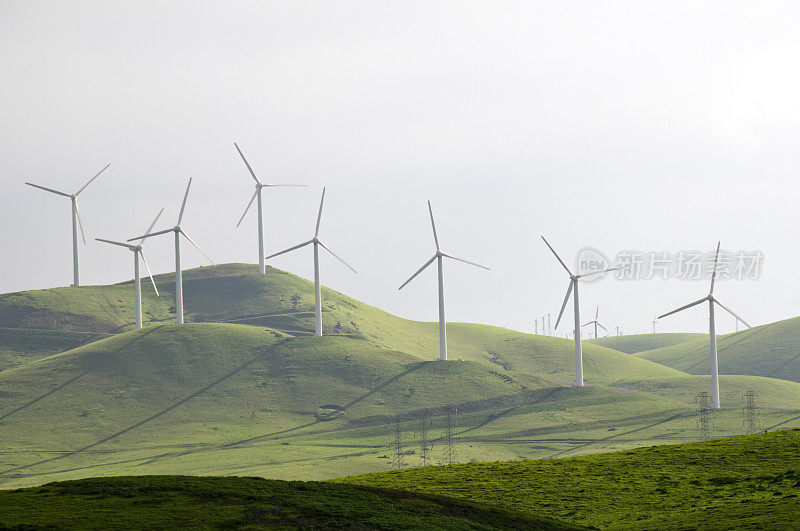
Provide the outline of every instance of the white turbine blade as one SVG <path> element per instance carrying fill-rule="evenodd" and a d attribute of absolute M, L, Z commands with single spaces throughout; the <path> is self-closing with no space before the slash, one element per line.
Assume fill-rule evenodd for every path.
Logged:
<path fill-rule="evenodd" d="M 590 321 L 586 323 L 582 325 L 580 326 L 583 327 L 584 327 L 594 323 L 594 321 Z"/>
<path fill-rule="evenodd" d="M 715 281 L 716 271 L 716 267 L 719 254 L 720 246 L 721 242 L 718 241 L 718 245 L 716 251 L 712 272 L 712 277 L 711 281 L 710 294 L 713 294 Z"/>
<path fill-rule="evenodd" d="M 599 315 L 599 306 L 597 306 L 596 309 L 595 322 L 598 319 Z"/>
<path fill-rule="evenodd" d="M 289 248 L 265 257 L 265 259 L 268 259 L 284 254 L 300 248 L 312 243 L 313 243 L 314 240 L 309 240 L 307 241 L 299 244 Z"/>
<path fill-rule="evenodd" d="M 264 184 L 261 186 L 266 187 L 307 187 L 310 185 L 304 184 Z"/>
<path fill-rule="evenodd" d="M 238 228 L 243 220 L 245 216 L 255 199 L 258 194 L 258 190 L 255 191 L 253 195 L 242 215 L 237 223 L 236 227 Z"/>
<path fill-rule="evenodd" d="M 437 257 L 437 255 L 435 255 L 430 259 L 421 267 L 407 280 L 398 288 L 400 290 L 418 275 L 434 261 Z"/>
<path fill-rule="evenodd" d="M 138 251 L 141 257 L 146 269 L 147 269 L 148 275 L 154 288 L 155 292 L 157 296 L 160 296 L 155 282 L 154 281 L 151 269 L 150 270 L 149 266 L 141 249 Z"/>
<path fill-rule="evenodd" d="M 342 263 L 351 270 L 355 273 L 358 274 L 358 272 L 341 258 L 337 255 L 327 246 L 321 241 L 318 240 L 318 243 L 331 254 Z"/>
<path fill-rule="evenodd" d="M 77 200 L 75 200 L 75 206 L 76 216 L 84 245 L 86 244 L 86 241 L 84 229 L 80 215 Z"/>
<path fill-rule="evenodd" d="M 739 316 L 730 309 L 720 302 L 719 300 L 712 296 L 711 299 L 722 308 L 732 315 L 733 316 L 739 321 L 746 325 L 749 329 L 753 327 L 750 325 Z"/>
<path fill-rule="evenodd" d="M 468 260 L 454 256 L 450 254 L 442 252 L 441 254 L 449 258 L 469 264 L 486 270 L 490 270 L 490 268 Z"/>
<path fill-rule="evenodd" d="M 326 189 L 324 187 L 323 190 L 319 209 L 318 214 L 317 220 L 316 222 L 315 237 L 317 237 L 319 232 L 320 226 L 325 194 Z"/>
<path fill-rule="evenodd" d="M 615 267 L 614 268 L 610 268 L 600 271 L 591 272 L 579 275 L 578 274 L 578 278 L 584 278 L 588 276 L 591 276 L 600 274 L 604 274 L 608 272 L 613 271 L 619 270 L 619 268 Z"/>
<path fill-rule="evenodd" d="M 112 164 L 109 163 L 101 170 L 96 174 L 79 190 L 75 193 L 76 197 L 78 195 L 96 179 L 101 174 Z"/>
<path fill-rule="evenodd" d="M 606 331 L 608 331 L 606 327 L 604 327 L 601 323 L 597 322 L 597 325 L 601 328 Z"/>
<path fill-rule="evenodd" d="M 673 314 L 677 313 L 681 311 L 692 307 L 707 301 L 709 297 L 703 297 L 703 298 L 683 306 L 667 313 L 661 315 L 656 318 L 656 320 L 660 319 Z"/>
<path fill-rule="evenodd" d="M 214 261 L 206 254 L 192 238 L 181 229 L 180 232 L 204 257 L 213 265 L 215 265 Z"/>
<path fill-rule="evenodd" d="M 570 270 L 556 252 L 546 239 L 542 235 L 541 237 L 547 246 L 555 256 L 559 262 L 564 268 L 568 273 L 571 277 L 573 275 L 572 274 Z M 570 288 L 571 290 L 571 285 Z"/>
<path fill-rule="evenodd" d="M 565 297 L 560 311 L 554 328 L 557 329 L 558 325 L 559 324 L 564 311 L 567 304 L 573 288 L 573 281 L 571 280 Z"/>
<path fill-rule="evenodd" d="M 438 237 L 436 229 L 430 201 L 428 199 L 428 204 L 430 217 L 432 226 L 433 234 L 437 251 L 441 249 L 439 244 Z"/>
<path fill-rule="evenodd" d="M 151 232 L 153 228 L 163 212 L 164 212 L 164 208 L 162 207 L 160 211 L 157 214 L 153 221 L 148 228 L 145 234 L 145 236 L 150 235 Z M 143 237 L 140 243 L 140 245 L 143 241 Z"/>
<path fill-rule="evenodd" d="M 187 186 L 180 211 L 177 223 L 177 225 L 180 225 L 184 211 L 190 187 L 192 182 L 192 178 L 190 178 L 188 183 Z"/>
<path fill-rule="evenodd" d="M 95 240 L 106 243 L 124 247 L 131 249 L 135 248 L 136 246 L 127 243 L 110 240 L 101 238 L 95 238 Z"/>
<path fill-rule="evenodd" d="M 170 228 L 164 230 L 146 234 L 141 236 L 134 237 L 127 240 L 129 242 L 137 240 L 143 240 L 147 238 L 167 233 L 175 231 L 174 230 L 174 228 Z"/>
<path fill-rule="evenodd" d="M 253 178 L 256 182 L 257 184 L 261 184 L 261 183 L 254 172 L 249 163 L 243 154 L 241 150 L 238 145 L 235 142 L 234 144 L 240 156 L 246 165 L 248 170 Z"/>
<path fill-rule="evenodd" d="M 67 193 L 56 190 L 39 185 L 28 182 L 26 182 L 27 185 L 47 191 L 59 195 L 67 197 L 71 197 L 71 195 Z"/>

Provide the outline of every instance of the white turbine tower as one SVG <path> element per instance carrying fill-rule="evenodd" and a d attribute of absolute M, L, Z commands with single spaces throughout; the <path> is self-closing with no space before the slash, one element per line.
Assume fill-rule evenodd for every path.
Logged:
<path fill-rule="evenodd" d="M 142 238 L 138 244 L 133 244 L 121 242 L 100 238 L 95 239 L 99 241 L 127 248 L 133 252 L 134 260 L 134 291 L 135 307 L 136 329 L 143 328 L 142 313 L 141 280 L 140 281 L 139 259 L 140 255 L 145 266 L 157 296 L 160 296 L 152 275 L 151 271 L 144 256 L 142 248 L 143 240 Z M 162 208 L 157 215 L 145 234 L 149 234 L 162 213 L 165 210 Z"/>
<path fill-rule="evenodd" d="M 268 259 L 284 254 L 313 243 L 314 257 L 315 302 L 315 336 L 319 337 L 323 335 L 322 329 L 321 289 L 319 265 L 319 247 L 322 247 L 338 260 L 352 271 L 357 274 L 357 271 L 348 264 L 320 240 L 318 236 L 319 232 L 325 194 L 325 188 L 323 188 L 316 224 L 315 234 L 312 239 L 266 257 Z"/>
<path fill-rule="evenodd" d="M 585 277 L 605 273 L 619 268 L 611 268 L 579 275 L 573 274 L 546 239 L 542 236 L 543 241 L 555 256 L 558 261 L 567 272 L 570 278 L 570 283 L 556 322 L 555 328 L 557 329 L 570 296 L 574 292 L 573 300 L 574 304 L 574 328 L 575 358 L 575 386 L 584 386 L 583 374 L 581 335 L 580 312 L 578 288 L 578 283 L 580 279 Z"/>
<path fill-rule="evenodd" d="M 736 319 L 744 324 L 749 328 L 752 328 L 749 324 L 731 310 L 721 303 L 713 294 L 714 290 L 716 271 L 716 267 L 719 254 L 720 245 L 718 241 L 712 272 L 712 276 L 710 290 L 708 295 L 696 301 L 664 314 L 657 318 L 660 319 L 708 301 L 709 315 L 710 356 L 711 372 L 711 387 L 712 409 L 720 409 L 718 367 L 717 346 L 715 324 L 714 305 L 716 304 L 729 313 Z"/>
<path fill-rule="evenodd" d="M 430 201 L 428 201 L 429 211 L 436 248 L 435 254 L 407 280 L 397 289 L 401 289 L 417 276 L 435 260 L 437 261 L 438 271 L 438 284 L 439 318 L 440 354 L 439 361 L 447 361 L 446 327 L 444 299 L 443 280 L 443 258 L 446 257 L 472 265 L 486 270 L 490 270 L 488 267 L 460 258 L 454 256 L 441 250 L 439 243 Z"/>
<path fill-rule="evenodd" d="M 80 229 L 82 241 L 86 244 L 85 234 L 79 212 L 77 200 L 78 195 L 101 174 L 110 166 L 110 162 L 75 193 L 71 194 L 28 182 L 24 183 L 30 186 L 37 188 L 59 195 L 71 198 L 72 218 L 73 261 L 73 286 L 80 286 L 79 263 L 78 240 L 78 229 Z"/>
<path fill-rule="evenodd" d="M 175 256 L 175 297 L 176 319 L 176 324 L 184 324 L 184 319 L 181 260 L 180 253 L 180 239 L 181 235 L 187 239 L 210 263 L 214 264 L 213 260 L 191 239 L 181 227 L 181 223 L 185 208 L 192 180 L 190 177 L 185 193 L 176 225 L 171 228 L 137 237 L 126 240 L 129 242 L 172 232 L 174 233 Z"/>
<path fill-rule="evenodd" d="M 234 144 L 239 154 L 247 167 L 249 172 L 255 181 L 255 191 L 237 224 L 237 229 L 252 205 L 253 201 L 257 199 L 258 227 L 258 240 L 259 274 L 265 274 L 264 236 L 263 229 L 263 219 L 262 196 L 261 192 L 263 188 L 276 187 L 304 187 L 309 185 L 295 184 L 266 184 L 261 182 L 258 178 L 237 144 Z"/>
<path fill-rule="evenodd" d="M 584 327 L 594 323 L 594 338 L 597 339 L 598 337 L 598 326 L 604 330 L 609 331 L 598 321 L 599 315 L 599 306 L 596 306 L 596 312 L 595 319 L 584 324 Z"/>

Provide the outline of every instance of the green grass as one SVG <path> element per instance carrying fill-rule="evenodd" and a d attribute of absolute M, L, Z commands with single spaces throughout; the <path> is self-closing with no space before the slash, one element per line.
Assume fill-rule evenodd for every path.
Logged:
<path fill-rule="evenodd" d="M 471 464 L 421 468 L 348 478 L 339 482 L 439 495 L 482 502 L 537 517 L 546 516 L 575 524 L 611 529 L 727 529 L 734 527 L 784 529 L 795 527 L 800 517 L 800 429 L 679 445 L 642 448 L 629 451 L 565 459 Z"/>
<path fill-rule="evenodd" d="M 672 346 L 700 339 L 705 336 L 703 334 L 689 333 L 660 333 L 656 334 L 641 334 L 605 337 L 587 340 L 587 343 L 594 344 L 629 354 L 633 354 L 650 350 Z"/>
<path fill-rule="evenodd" d="M 58 353 L 107 337 L 106 334 L 53 330 L 10 329 L 0 329 L 0 371 L 49 356 Z"/>
<path fill-rule="evenodd" d="M 763 376 L 800 382 L 800 318 L 793 318 L 718 337 L 718 360 L 720 374 L 734 374 Z M 681 344 L 640 353 L 636 356 L 692 374 L 710 374 L 708 335 L 704 335 L 701 339 Z"/>
<path fill-rule="evenodd" d="M 264 526 L 274 528 L 448 529 L 456 530 L 499 529 L 574 529 L 578 527 L 549 519 L 524 516 L 478 503 L 454 500 L 440 497 L 351 485 L 310 482 L 290 482 L 243 477 L 144 476 L 139 477 L 96 478 L 48 484 L 40 487 L 0 492 L 0 527 L 88 529 L 92 528 L 115 529 L 259 528 Z"/>

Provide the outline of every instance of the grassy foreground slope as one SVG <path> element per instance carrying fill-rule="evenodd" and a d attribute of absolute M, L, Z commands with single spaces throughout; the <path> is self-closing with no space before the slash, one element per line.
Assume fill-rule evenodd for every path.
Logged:
<path fill-rule="evenodd" d="M 627 451 L 556 460 L 471 464 L 422 468 L 347 478 L 338 481 L 356 484 L 440 495 L 483 502 L 531 515 L 543 515 L 581 525 L 612 529 L 729 529 L 733 527 L 783 529 L 796 527 L 800 517 L 800 430 L 788 430 L 763 434 L 678 445 L 650 447 Z"/>
<path fill-rule="evenodd" d="M 7 328 L 0 330 L 0 371 L 22 364 L 30 362 L 58 353 L 107 337 L 107 334 L 68 331 L 21 329 Z"/>
<path fill-rule="evenodd" d="M 656 334 L 640 334 L 617 336 L 602 337 L 597 339 L 590 339 L 585 342 L 598 345 L 625 353 L 632 354 L 655 349 L 662 348 L 684 343 L 695 340 L 701 339 L 705 335 L 694 333 L 660 333 Z"/>
<path fill-rule="evenodd" d="M 136 477 L 98 478 L 48 484 L 40 487 L 0 492 L 0 528 L 133 529 L 254 528 L 263 526 L 274 528 L 450 529 L 454 530 L 499 529 L 577 529 L 577 526 L 556 522 L 550 519 L 525 516 L 481 504 L 431 496 L 351 485 L 310 482 L 290 482 L 243 477 L 144 476 Z"/>
<path fill-rule="evenodd" d="M 800 382 L 800 318 L 793 318 L 718 337 L 718 352 L 719 370 L 721 374 L 744 374 L 777 378 Z M 710 374 L 708 335 L 701 339 L 669 347 L 639 353 L 635 356 L 692 374 Z"/>

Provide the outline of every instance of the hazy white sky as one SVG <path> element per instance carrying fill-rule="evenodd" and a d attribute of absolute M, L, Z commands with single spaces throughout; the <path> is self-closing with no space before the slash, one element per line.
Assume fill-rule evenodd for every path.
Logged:
<path fill-rule="evenodd" d="M 187 179 L 195 178 L 183 226 L 217 262 L 257 261 L 255 213 L 234 228 L 252 192 L 252 181 L 232 145 L 237 140 L 264 181 L 308 183 L 310 188 L 265 191 L 267 250 L 274 252 L 311 237 L 321 186 L 329 187 L 321 237 L 361 273 L 358 277 L 328 256 L 322 259 L 323 284 L 409 319 L 435 320 L 437 310 L 434 268 L 398 293 L 397 287 L 434 252 L 425 201 L 432 200 L 444 249 L 492 267 L 491 273 L 450 261 L 445 272 L 448 319 L 495 324 L 530 331 L 534 316 L 558 312 L 568 279 L 538 237 L 543 233 L 571 265 L 580 247 L 593 246 L 612 256 L 624 249 L 650 251 L 711 250 L 719 238 L 726 249 L 760 250 L 766 256 L 760 281 L 721 282 L 717 295 L 755 325 L 800 314 L 797 248 L 793 232 L 798 218 L 800 95 L 800 4 L 789 2 L 41 2 L 0 0 L 0 222 L 4 229 L 1 292 L 69 285 L 72 276 L 69 201 L 23 185 L 26 180 L 73 192 L 109 161 L 113 166 L 79 197 L 88 237 L 127 238 L 141 233 L 159 208 L 166 207 L 162 228 L 174 222 Z M 581 289 L 585 320 L 598 304 L 608 326 L 617 322 L 625 333 L 649 331 L 652 316 L 705 295 L 708 283 L 671 280 L 620 282 L 608 279 Z M 84 284 L 124 281 L 132 275 L 129 252 L 94 242 L 81 248 Z M 661 322 L 660 331 L 705 331 L 705 310 L 697 309 Z M 148 261 L 160 273 L 173 269 L 171 239 L 160 238 L 147 244 Z M 306 249 L 270 262 L 309 279 L 312 275 L 312 253 Z M 186 247 L 185 267 L 203 265 L 203 257 Z M 722 331 L 733 330 L 733 318 L 720 317 Z"/>

